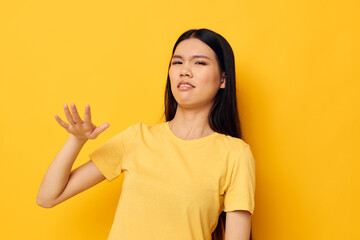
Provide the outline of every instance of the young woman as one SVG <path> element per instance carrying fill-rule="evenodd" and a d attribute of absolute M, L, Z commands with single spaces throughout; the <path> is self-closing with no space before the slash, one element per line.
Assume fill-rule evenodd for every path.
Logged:
<path fill-rule="evenodd" d="M 251 239 L 251 218 L 255 205 L 255 162 L 249 145 L 241 139 L 240 123 L 237 110 L 234 56 L 230 45 L 222 36 L 208 29 L 192 29 L 182 34 L 175 44 L 170 62 L 165 93 L 165 113 L 166 122 L 150 126 L 140 122 L 130 126 L 110 139 L 89 155 L 90 160 L 71 172 L 72 166 L 79 152 L 88 139 L 94 139 L 110 125 L 106 123 L 96 127 L 91 121 L 90 106 L 85 107 L 84 121 L 81 119 L 74 103 L 70 105 L 71 112 L 65 103 L 64 108 L 68 124 L 55 115 L 57 122 L 70 133 L 68 140 L 50 165 L 41 184 L 37 199 L 37 204 L 47 208 L 52 207 L 106 179 L 110 182 L 124 172 L 124 180 L 121 194 L 111 230 L 108 239 L 136 240 L 149 239 L 196 240 L 205 239 L 246 240 Z"/>

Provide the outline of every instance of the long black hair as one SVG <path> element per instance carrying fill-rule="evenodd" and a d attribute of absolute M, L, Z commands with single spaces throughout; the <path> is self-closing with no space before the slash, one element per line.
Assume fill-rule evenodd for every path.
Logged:
<path fill-rule="evenodd" d="M 209 125 L 213 131 L 242 139 L 242 135 L 237 106 L 235 73 L 235 63 L 233 51 L 227 40 L 219 34 L 209 29 L 202 28 L 200 29 L 191 29 L 183 33 L 178 39 L 173 47 L 172 54 L 173 55 L 178 44 L 182 41 L 191 38 L 197 38 L 206 44 L 215 52 L 220 71 L 221 72 L 225 72 L 225 88 L 220 88 L 217 93 L 212 107 L 209 112 L 208 119 Z M 165 110 L 164 114 L 167 122 L 173 119 L 175 115 L 177 107 L 177 103 L 171 91 L 169 72 L 168 73 L 165 92 Z M 222 212 L 219 217 L 218 225 L 212 234 L 212 240 L 223 240 L 225 227 L 226 217 L 225 212 Z M 252 231 L 250 231 L 250 240 L 252 240 Z M 170 60 L 169 69 L 171 65 L 171 58 Z"/>

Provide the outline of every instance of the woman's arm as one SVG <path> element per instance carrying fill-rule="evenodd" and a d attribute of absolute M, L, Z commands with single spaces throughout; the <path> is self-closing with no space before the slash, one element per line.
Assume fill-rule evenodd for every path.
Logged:
<path fill-rule="evenodd" d="M 52 207 L 59 203 L 104 180 L 105 178 L 91 160 L 71 172 L 73 164 L 82 148 L 88 139 L 94 139 L 110 125 L 106 124 L 103 124 L 98 127 L 91 123 L 90 111 L 90 107 L 88 104 L 85 109 L 85 117 L 83 122 L 81 119 L 74 104 L 71 105 L 72 115 L 71 114 L 66 104 L 64 104 L 64 110 L 67 118 L 70 124 L 64 123 L 56 114 L 55 117 L 59 124 L 67 130 L 71 134 L 66 142 L 55 158 L 52 162 L 47 170 L 40 186 L 36 201 L 37 205 L 47 208 Z"/>
<path fill-rule="evenodd" d="M 91 160 L 71 172 L 71 169 L 76 158 L 81 149 L 84 144 L 82 142 L 78 142 L 71 134 L 68 140 L 50 165 L 43 179 L 37 197 L 36 202 L 40 207 L 50 208 L 83 191 L 91 187 L 106 179 Z"/>
<path fill-rule="evenodd" d="M 251 224 L 251 215 L 249 211 L 241 210 L 234 210 L 236 211 L 227 212 L 226 215 L 225 237 L 225 240 L 249 240 L 250 236 Z"/>

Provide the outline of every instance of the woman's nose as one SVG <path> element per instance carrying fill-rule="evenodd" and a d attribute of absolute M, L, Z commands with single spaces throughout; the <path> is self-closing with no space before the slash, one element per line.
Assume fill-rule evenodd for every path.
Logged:
<path fill-rule="evenodd" d="M 192 74 L 190 68 L 186 65 L 184 64 L 180 70 L 180 76 L 186 76 L 186 75 L 190 77 L 192 77 Z"/>

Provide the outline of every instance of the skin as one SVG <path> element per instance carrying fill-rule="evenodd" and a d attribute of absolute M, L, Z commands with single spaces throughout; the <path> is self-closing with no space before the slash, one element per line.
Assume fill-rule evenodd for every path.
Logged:
<path fill-rule="evenodd" d="M 180 42 L 175 51 L 169 71 L 172 92 L 178 103 L 177 111 L 174 118 L 169 122 L 169 126 L 176 136 L 185 140 L 198 139 L 213 133 L 208 123 L 207 117 L 213 102 L 215 96 L 219 88 L 224 88 L 226 80 L 224 72 L 220 72 L 215 54 L 209 46 L 197 39 L 188 39 Z M 72 103 L 69 110 L 68 106 L 64 103 L 64 109 L 65 115 L 69 123 L 62 120 L 59 116 L 55 115 L 56 120 L 70 135 L 66 142 L 49 166 L 41 183 L 37 197 L 36 202 L 39 206 L 46 208 L 51 208 L 62 202 L 99 183 L 105 180 L 104 175 L 99 171 L 94 163 L 90 160 L 79 167 L 71 171 L 74 162 L 85 143 L 90 139 L 95 139 L 110 126 L 107 122 L 97 127 L 91 120 L 90 106 L 86 105 L 85 109 L 84 120 L 82 120 L 74 103 Z M 233 211 L 226 214 L 226 220 L 225 240 L 249 240 L 251 216 L 248 211 Z M 196 88 L 186 91 L 180 91 L 177 87 L 178 83 L 183 80 L 189 81 Z M 197 55 L 206 56 L 204 57 L 193 57 Z"/>
<path fill-rule="evenodd" d="M 71 113 L 66 103 L 64 106 L 64 111 L 69 124 L 65 122 L 59 117 L 55 115 L 56 120 L 70 135 L 66 142 L 54 159 L 48 168 L 42 181 L 37 196 L 36 203 L 40 206 L 46 208 L 50 208 L 101 182 L 106 179 L 103 175 L 97 168 L 95 164 L 91 160 L 77 168 L 71 172 L 73 164 L 80 151 L 86 142 L 90 139 L 96 139 L 99 134 L 109 127 L 108 122 L 97 127 L 91 122 L 90 106 L 86 105 L 85 109 L 84 122 L 80 117 L 74 102 L 71 105 Z"/>
<path fill-rule="evenodd" d="M 234 210 L 236 211 L 227 212 L 226 215 L 225 237 L 225 240 L 249 240 L 250 236 L 251 224 L 251 215 L 249 211 L 241 210 Z"/>

